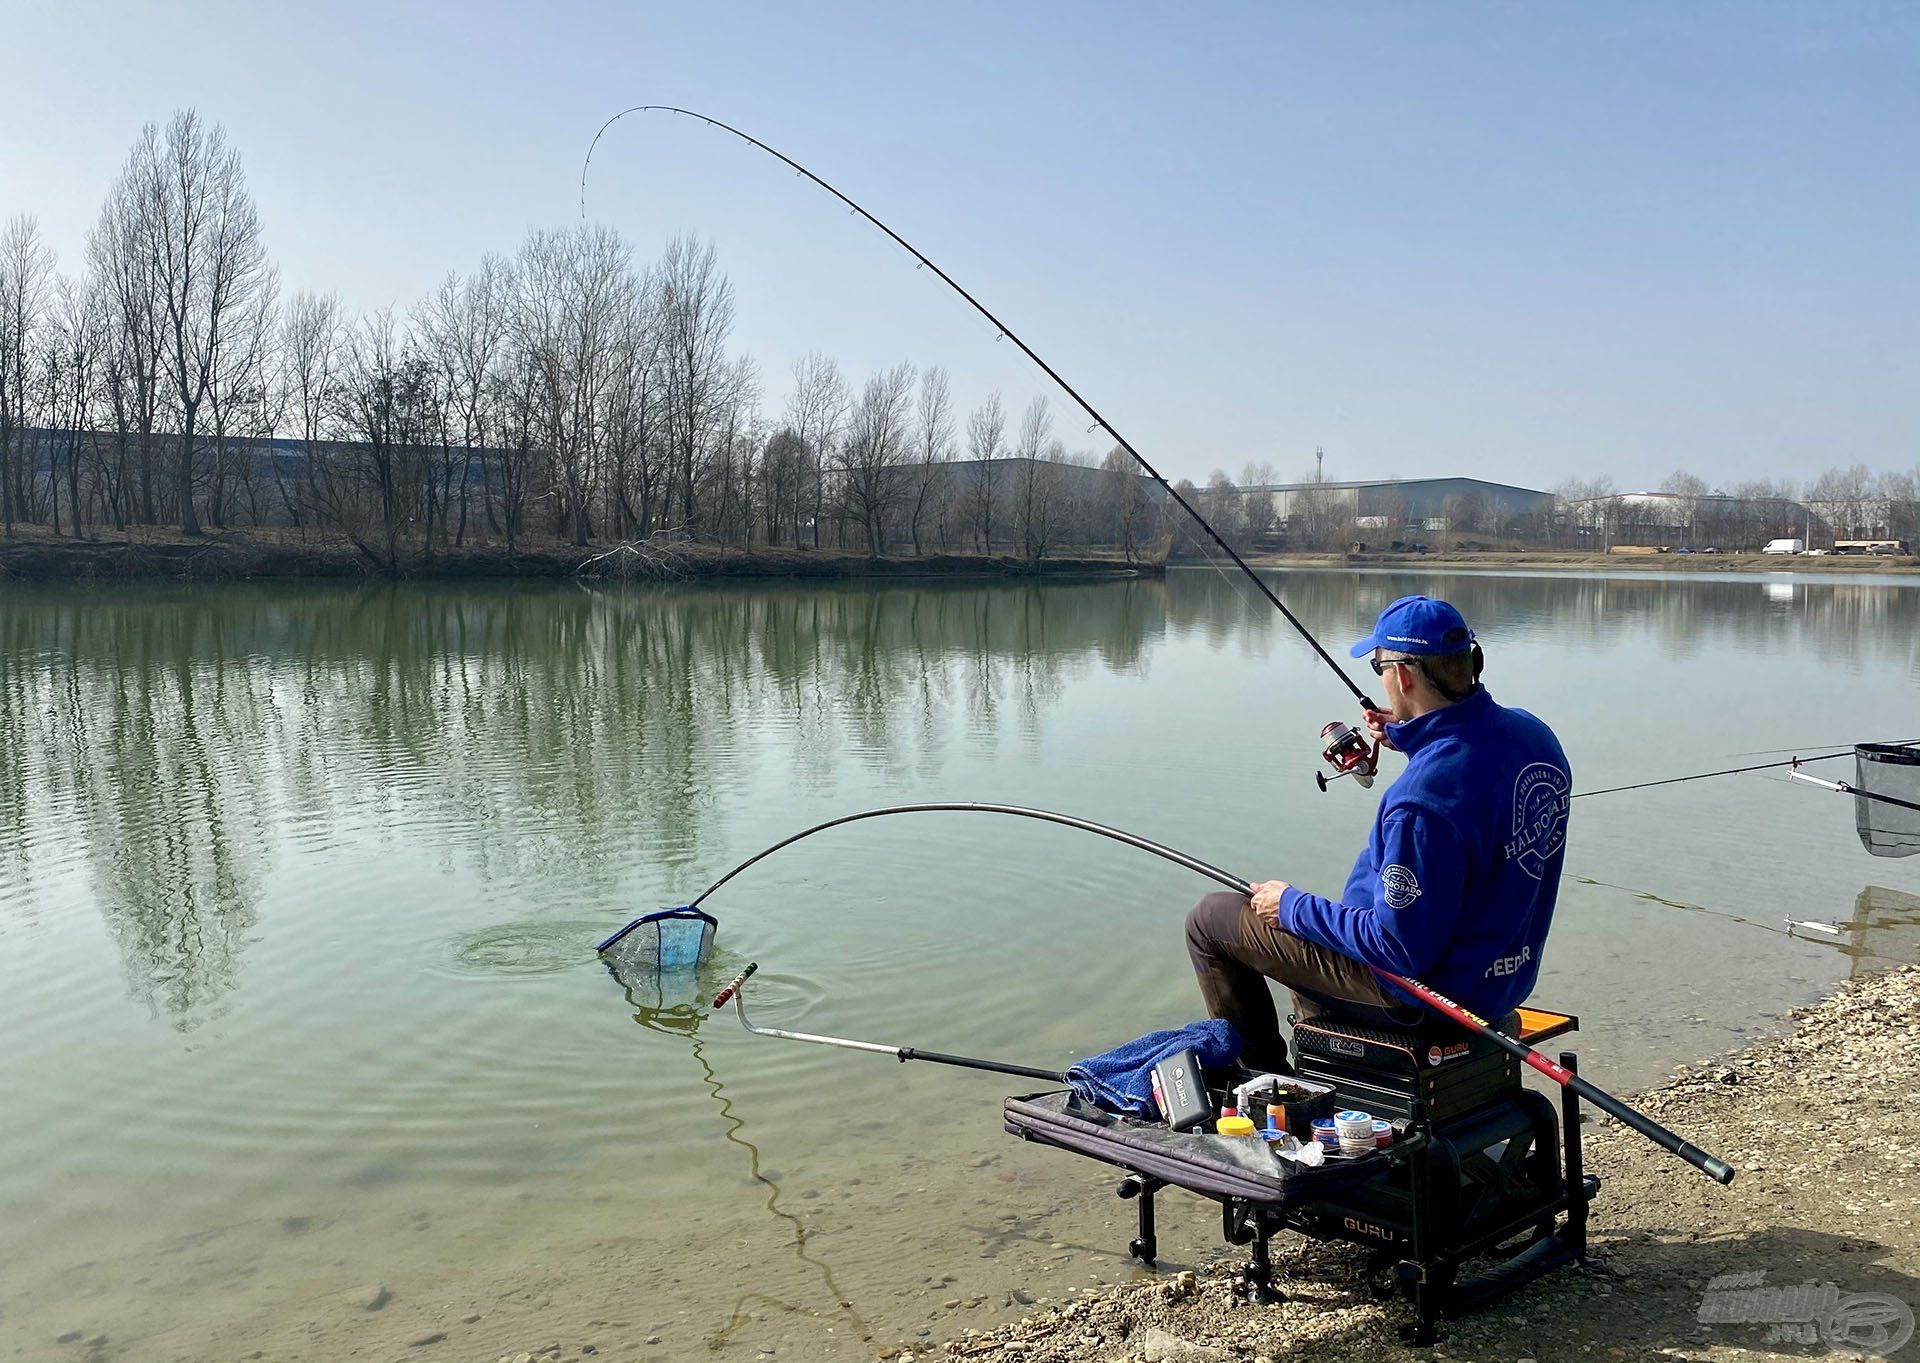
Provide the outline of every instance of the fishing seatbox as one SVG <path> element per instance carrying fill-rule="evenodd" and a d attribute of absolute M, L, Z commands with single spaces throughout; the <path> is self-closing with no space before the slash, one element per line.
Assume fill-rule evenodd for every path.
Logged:
<path fill-rule="evenodd" d="M 1520 1062 L 1492 1041 L 1445 1019 L 1407 1029 L 1379 1029 L 1329 1014 L 1295 1020 L 1292 1043 L 1299 1075 L 1333 1085 L 1341 1103 L 1393 1121 L 1420 1122 L 1445 1120 L 1488 1104 L 1520 1089 Z M 1506 1035 L 1522 1037 L 1531 1044 L 1573 1029 L 1578 1022 L 1567 1016 L 1521 1008 L 1494 1025 Z"/>

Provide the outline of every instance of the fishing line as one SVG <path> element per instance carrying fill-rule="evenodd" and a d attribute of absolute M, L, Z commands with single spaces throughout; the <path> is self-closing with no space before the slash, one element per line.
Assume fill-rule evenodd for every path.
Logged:
<path fill-rule="evenodd" d="M 700 121 L 723 131 L 778 160 L 838 200 L 914 257 L 995 327 L 997 336 L 1007 338 L 1128 454 L 1137 462 L 1240 570 L 1273 607 L 1277 609 L 1366 710 L 1380 709 L 1325 649 L 1310 630 L 1181 493 L 1067 381 L 1003 321 L 919 249 L 845 193 L 798 162 L 738 128 L 709 116 L 676 106 L 646 105 L 630 107 L 608 119 L 594 135 L 582 166 L 579 197 L 580 216 L 586 218 L 586 179 L 594 151 L 607 130 L 630 113 L 664 112 Z"/>

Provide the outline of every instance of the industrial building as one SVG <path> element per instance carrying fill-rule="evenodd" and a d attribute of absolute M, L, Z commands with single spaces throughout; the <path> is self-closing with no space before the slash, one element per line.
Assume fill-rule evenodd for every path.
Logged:
<path fill-rule="evenodd" d="M 1305 482 L 1248 488 L 1249 498 L 1268 498 L 1272 524 L 1335 523 L 1366 528 L 1393 529 L 1407 525 L 1440 532 L 1459 530 L 1495 533 L 1529 518 L 1551 516 L 1556 498 L 1548 492 L 1469 477 L 1432 478 Z"/>

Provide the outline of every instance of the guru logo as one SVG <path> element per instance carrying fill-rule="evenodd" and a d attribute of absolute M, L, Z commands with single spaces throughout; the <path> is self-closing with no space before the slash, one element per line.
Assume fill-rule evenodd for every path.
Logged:
<path fill-rule="evenodd" d="M 1570 778 L 1562 768 L 1544 762 L 1527 765 L 1517 776 L 1514 790 L 1512 839 L 1505 847 L 1505 853 L 1530 877 L 1540 881 L 1544 876 L 1546 863 L 1564 844 L 1568 817 Z"/>

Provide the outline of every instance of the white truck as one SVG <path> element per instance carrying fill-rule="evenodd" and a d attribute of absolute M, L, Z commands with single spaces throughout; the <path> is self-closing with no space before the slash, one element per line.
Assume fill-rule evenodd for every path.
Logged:
<path fill-rule="evenodd" d="M 1805 552 L 1805 540 L 1798 538 L 1776 538 L 1769 541 L 1761 552 L 1765 554 L 1784 554 L 1793 555 Z"/>

